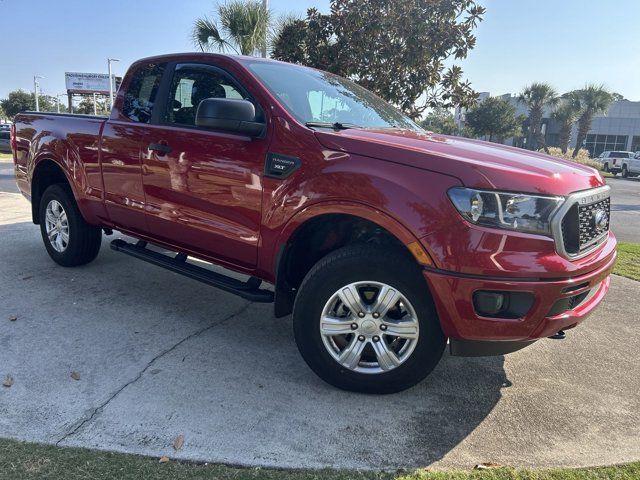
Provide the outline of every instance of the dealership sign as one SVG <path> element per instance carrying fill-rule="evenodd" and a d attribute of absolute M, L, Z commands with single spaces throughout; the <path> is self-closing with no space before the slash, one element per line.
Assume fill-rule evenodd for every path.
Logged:
<path fill-rule="evenodd" d="M 65 78 L 66 88 L 69 93 L 98 93 L 109 94 L 109 74 L 89 73 L 65 72 Z"/>

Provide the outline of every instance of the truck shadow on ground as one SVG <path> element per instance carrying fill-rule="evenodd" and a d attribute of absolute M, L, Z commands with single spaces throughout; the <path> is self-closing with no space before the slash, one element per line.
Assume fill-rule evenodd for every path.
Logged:
<path fill-rule="evenodd" d="M 356 394 L 337 390 L 318 379 L 304 363 L 295 346 L 290 318 L 274 319 L 271 305 L 253 304 L 172 273 L 110 251 L 106 237 L 96 262 L 73 270 L 56 266 L 46 255 L 36 226 L 26 222 L 0 226 L 2 277 L 0 292 L 1 315 L 17 313 L 22 321 L 6 330 L 0 363 L 21 370 L 21 376 L 30 378 L 39 391 L 13 389 L 18 408 L 8 408 L 6 422 L 0 422 L 0 435 L 48 442 L 63 436 L 90 411 L 109 399 L 91 420 L 66 440 L 69 444 L 157 455 L 181 432 L 189 440 L 186 448 L 175 456 L 207 461 L 274 466 L 389 468 L 427 465 L 444 457 L 485 419 L 501 398 L 501 390 L 510 386 L 504 370 L 504 357 L 458 359 L 446 353 L 435 371 L 422 383 L 402 393 L 382 396 Z M 70 365 L 81 365 L 84 390 L 73 394 L 66 385 L 50 379 L 66 375 Z M 26 434 L 10 425 L 24 425 L 35 411 L 44 423 Z M 56 415 L 43 414 L 44 408 L 52 408 Z"/>

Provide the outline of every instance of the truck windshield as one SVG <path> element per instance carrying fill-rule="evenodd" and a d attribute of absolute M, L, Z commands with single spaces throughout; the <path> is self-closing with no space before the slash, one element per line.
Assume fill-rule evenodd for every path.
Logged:
<path fill-rule="evenodd" d="M 246 65 L 294 117 L 304 124 L 315 127 L 320 127 L 324 124 L 338 128 L 396 128 L 423 131 L 420 127 L 405 115 L 371 92 L 351 81 L 333 74 L 305 67 L 287 64 L 247 61 Z"/>

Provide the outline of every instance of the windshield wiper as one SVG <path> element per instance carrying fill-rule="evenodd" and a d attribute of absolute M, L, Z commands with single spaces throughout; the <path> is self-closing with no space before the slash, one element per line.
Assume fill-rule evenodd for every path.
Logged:
<path fill-rule="evenodd" d="M 333 122 L 319 122 L 312 121 L 304 123 L 307 127 L 316 128 L 330 128 L 336 130 L 342 130 L 354 128 L 362 128 L 357 125 L 349 123 Z"/>

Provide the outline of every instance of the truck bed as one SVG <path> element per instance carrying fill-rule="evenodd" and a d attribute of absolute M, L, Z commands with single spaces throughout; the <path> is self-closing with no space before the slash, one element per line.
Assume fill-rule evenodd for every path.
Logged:
<path fill-rule="evenodd" d="M 107 117 L 88 115 L 60 113 L 26 112 L 17 115 L 15 120 L 17 149 L 14 155 L 16 166 L 16 178 L 18 186 L 22 193 L 29 198 L 31 197 L 31 180 L 35 164 L 49 155 L 67 163 L 67 172 L 73 172 L 75 184 L 82 186 L 85 190 L 95 188 L 101 190 L 99 166 L 100 157 L 99 150 L 100 134 Z"/>

